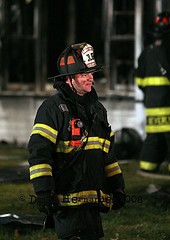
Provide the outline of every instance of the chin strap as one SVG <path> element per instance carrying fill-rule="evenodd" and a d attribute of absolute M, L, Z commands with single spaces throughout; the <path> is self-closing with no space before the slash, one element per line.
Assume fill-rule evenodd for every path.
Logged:
<path fill-rule="evenodd" d="M 73 85 L 72 81 L 73 77 L 74 76 L 70 76 L 70 82 L 72 91 L 76 93 L 77 95 L 77 92 L 74 86 Z"/>

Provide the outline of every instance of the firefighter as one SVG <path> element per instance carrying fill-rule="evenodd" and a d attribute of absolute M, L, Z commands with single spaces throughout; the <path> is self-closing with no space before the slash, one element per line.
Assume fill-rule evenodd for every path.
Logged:
<path fill-rule="evenodd" d="M 141 90 L 143 91 L 144 95 L 144 104 L 146 112 L 146 127 L 145 125 L 146 136 L 140 156 L 140 162 L 139 162 L 141 170 L 153 173 L 160 171 L 160 166 L 162 162 L 167 161 L 168 163 L 168 169 L 170 173 L 170 13 L 166 12 L 163 12 L 158 14 L 155 18 L 155 22 L 151 26 L 148 31 L 151 36 L 153 40 L 151 44 L 144 49 L 140 56 L 138 60 L 138 66 L 136 70 L 136 83 Z"/>
<path fill-rule="evenodd" d="M 108 122 L 106 109 L 98 100 L 97 93 L 93 87 L 94 81 L 93 74 L 103 68 L 96 64 L 93 47 L 89 43 L 72 44 L 64 50 L 58 59 L 58 67 L 59 75 L 54 77 L 54 88 L 57 89 L 57 93 L 49 97 L 42 103 L 37 112 L 28 145 L 30 178 L 33 184 L 35 192 L 37 196 L 37 206 L 40 211 L 54 218 L 55 230 L 60 239 L 73 239 L 96 240 L 104 237 L 101 219 L 100 212 L 107 212 L 112 209 L 120 209 L 125 203 L 124 180 L 120 166 L 114 156 L 113 148 L 114 142 L 114 135 Z"/>

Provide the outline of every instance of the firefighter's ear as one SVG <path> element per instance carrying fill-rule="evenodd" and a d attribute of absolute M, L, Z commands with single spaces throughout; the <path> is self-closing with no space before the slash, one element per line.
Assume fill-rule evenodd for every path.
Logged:
<path fill-rule="evenodd" d="M 69 77 L 66 78 L 66 83 L 72 88 L 71 78 Z"/>
<path fill-rule="evenodd" d="M 66 78 L 66 83 L 69 83 L 70 81 L 70 77 L 68 75 Z"/>
<path fill-rule="evenodd" d="M 66 83 L 70 85 L 72 88 L 72 81 L 74 78 L 74 76 L 67 76 L 66 79 Z"/>

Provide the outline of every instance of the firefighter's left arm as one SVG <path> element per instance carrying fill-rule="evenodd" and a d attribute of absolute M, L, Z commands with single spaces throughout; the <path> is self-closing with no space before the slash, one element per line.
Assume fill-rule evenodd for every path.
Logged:
<path fill-rule="evenodd" d="M 113 204 L 112 209 L 118 209 L 124 206 L 125 202 L 125 194 L 124 190 L 125 188 L 125 184 L 123 176 L 122 171 L 116 158 L 114 154 L 114 135 L 112 131 L 111 133 L 110 142 L 110 146 L 109 151 L 106 157 L 105 166 L 105 172 L 107 180 L 107 183 L 108 189 L 112 197 Z"/>
<path fill-rule="evenodd" d="M 123 175 L 121 169 L 117 160 L 114 153 L 114 134 L 109 123 L 108 122 L 107 112 L 105 108 L 103 108 L 103 118 L 105 123 L 105 127 L 109 141 L 108 142 L 108 146 L 109 146 L 107 154 L 106 152 L 105 165 L 105 171 L 107 184 L 108 190 L 110 193 L 112 197 L 112 200 L 113 204 L 112 209 L 117 209 L 122 207 L 125 203 L 125 192 L 124 194 L 125 185 Z"/>
<path fill-rule="evenodd" d="M 138 59 L 138 67 L 135 69 L 134 74 L 135 82 L 136 84 L 143 93 L 145 93 L 145 78 L 147 58 L 147 54 L 148 50 L 146 49 L 144 49 Z"/>

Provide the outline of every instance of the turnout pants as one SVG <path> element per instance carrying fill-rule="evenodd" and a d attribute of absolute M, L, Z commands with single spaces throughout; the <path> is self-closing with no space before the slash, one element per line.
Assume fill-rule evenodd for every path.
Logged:
<path fill-rule="evenodd" d="M 55 224 L 55 230 L 58 236 L 61 240 L 74 240 L 78 239 L 85 240 L 98 240 L 104 236 L 103 231 L 100 214 L 98 210 L 99 209 L 87 207 L 82 206 L 84 207 L 72 208 L 64 207 L 56 212 L 53 216 Z"/>
<path fill-rule="evenodd" d="M 162 162 L 166 160 L 168 161 L 168 168 L 170 173 L 170 132 L 166 133 L 158 133 L 148 134 L 143 144 L 143 147 L 140 156 L 140 169 L 143 170 L 151 172 L 154 172 L 158 170 Z"/>

